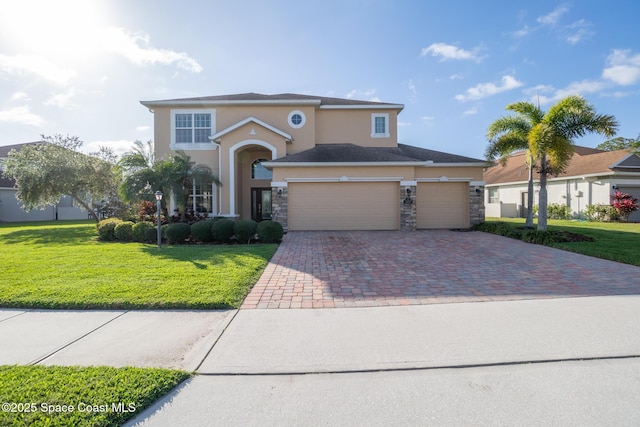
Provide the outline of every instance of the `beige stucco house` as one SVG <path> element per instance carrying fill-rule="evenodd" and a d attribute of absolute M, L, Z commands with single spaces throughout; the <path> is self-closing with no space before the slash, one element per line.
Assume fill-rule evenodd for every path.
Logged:
<path fill-rule="evenodd" d="M 575 145 L 575 151 L 564 173 L 547 178 L 548 203 L 556 203 L 570 207 L 573 217 L 580 218 L 588 205 L 602 204 L 607 205 L 611 203 L 611 196 L 618 190 L 640 198 L 640 156 L 625 150 L 607 151 Z M 524 152 L 518 152 L 509 157 L 504 166 L 499 164 L 488 169 L 483 176 L 486 183 L 486 215 L 490 217 L 526 217 L 527 211 L 528 179 L 528 170 Z M 534 172 L 534 203 L 538 204 L 539 182 L 539 175 Z M 629 216 L 629 221 L 640 222 L 640 210 Z"/>
<path fill-rule="evenodd" d="M 182 150 L 196 162 L 212 166 L 223 185 L 206 188 L 195 185 L 190 199 L 194 209 L 207 212 L 211 215 L 257 220 L 272 219 L 281 223 L 287 230 L 413 230 L 417 228 L 466 228 L 484 220 L 483 191 L 483 173 L 484 161 L 430 150 L 398 143 L 397 118 L 404 105 L 293 94 L 266 95 L 248 93 L 242 94 L 140 102 L 154 114 L 154 142 L 156 157 Z"/>

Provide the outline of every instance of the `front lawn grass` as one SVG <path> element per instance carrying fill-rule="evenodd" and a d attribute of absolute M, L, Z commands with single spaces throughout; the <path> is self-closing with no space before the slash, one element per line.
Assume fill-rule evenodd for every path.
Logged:
<path fill-rule="evenodd" d="M 550 246 L 573 252 L 633 265 L 640 266 L 640 223 L 598 222 L 563 220 L 548 220 L 548 229 L 552 231 L 565 231 L 591 237 L 595 240 L 591 242 L 574 242 L 554 243 Z M 516 227 L 523 227 L 526 220 L 519 218 L 487 218 L 486 222 L 504 222 Z"/>
<path fill-rule="evenodd" d="M 159 249 L 154 245 L 134 243 L 98 242 L 95 222 L 55 222 L 51 223 L 0 224 L 0 264 L 3 268 L 0 283 L 0 307 L 67 309 L 198 309 L 237 308 L 260 275 L 277 248 L 276 244 L 236 245 L 164 245 Z"/>
<path fill-rule="evenodd" d="M 191 376 L 188 372 L 164 369 L 91 367 L 0 366 L 0 400 L 3 406 L 0 412 L 0 426 L 118 426 L 139 413 L 146 407 Z"/>

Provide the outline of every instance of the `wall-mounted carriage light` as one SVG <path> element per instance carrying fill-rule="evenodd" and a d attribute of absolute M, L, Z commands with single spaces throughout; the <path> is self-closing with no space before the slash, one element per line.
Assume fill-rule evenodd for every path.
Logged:
<path fill-rule="evenodd" d="M 282 195 L 283 193 L 282 187 L 281 189 L 280 187 L 277 191 L 278 196 L 279 195 Z"/>

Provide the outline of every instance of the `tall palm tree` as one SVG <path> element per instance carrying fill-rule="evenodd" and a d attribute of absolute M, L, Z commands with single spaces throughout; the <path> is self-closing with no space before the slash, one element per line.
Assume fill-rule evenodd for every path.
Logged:
<path fill-rule="evenodd" d="M 489 144 L 484 155 L 490 162 L 500 157 L 500 164 L 505 165 L 509 155 L 516 151 L 527 150 L 528 182 L 528 195 L 527 202 L 528 208 L 525 226 L 528 228 L 533 228 L 533 169 L 535 161 L 529 149 L 529 135 L 533 127 L 542 120 L 543 113 L 539 108 L 528 102 L 517 102 L 507 106 L 506 109 L 517 113 L 516 115 L 503 117 L 498 119 L 489 125 L 487 133 L 487 137 Z"/>
<path fill-rule="evenodd" d="M 503 120 L 508 123 L 509 118 L 499 119 L 490 125 L 488 133 L 490 145 L 487 151 L 488 155 L 492 154 L 491 146 L 508 147 L 507 142 L 516 138 L 522 143 L 526 134 L 528 157 L 531 167 L 536 163 L 540 178 L 539 209 L 538 230 L 547 230 L 547 176 L 561 174 L 567 166 L 574 152 L 574 139 L 581 137 L 589 133 L 596 133 L 609 137 L 615 136 L 618 124 L 614 116 L 598 114 L 593 106 L 580 96 L 574 95 L 562 99 L 552 106 L 545 114 L 540 107 L 528 102 L 520 102 L 507 106 L 507 110 L 512 110 L 520 115 L 513 118 L 514 122 L 519 124 L 501 129 L 498 123 Z M 531 196 L 533 179 L 530 172 L 529 193 Z M 505 150 L 495 152 L 505 154 Z"/>

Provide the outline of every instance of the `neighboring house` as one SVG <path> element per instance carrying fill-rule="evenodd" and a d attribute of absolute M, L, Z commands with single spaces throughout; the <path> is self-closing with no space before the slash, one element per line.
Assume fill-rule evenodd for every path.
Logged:
<path fill-rule="evenodd" d="M 583 217 L 582 213 L 587 205 L 603 204 L 607 205 L 611 203 L 611 197 L 616 190 L 631 194 L 640 199 L 640 157 L 626 150 L 604 151 L 576 145 L 575 151 L 565 172 L 556 177 L 549 175 L 547 184 L 548 196 L 548 203 L 556 203 L 570 207 L 574 217 Z M 488 169 L 484 174 L 486 198 L 486 215 L 490 217 L 526 217 L 528 170 L 524 151 L 509 157 L 505 166 L 499 164 Z M 534 205 L 538 204 L 539 175 L 534 171 Z M 640 222 L 640 212 L 636 211 L 629 217 L 629 221 Z"/>
<path fill-rule="evenodd" d="M 418 228 L 466 228 L 484 220 L 482 173 L 485 161 L 397 143 L 397 117 L 404 105 L 292 94 L 265 95 L 248 92 L 244 94 L 140 102 L 154 114 L 154 138 L 156 159 L 181 149 L 196 162 L 210 165 L 223 183 L 209 188 L 195 185 L 190 198 L 193 208 L 214 215 L 256 220 L 271 219 L 278 221 L 288 230 L 412 230 Z"/>
<path fill-rule="evenodd" d="M 6 146 L 0 146 L 0 222 L 14 222 L 37 221 L 87 219 L 88 215 L 87 211 L 81 208 L 74 206 L 71 198 L 65 196 L 55 205 L 51 205 L 42 210 L 36 209 L 29 211 L 24 210 L 21 202 L 16 198 L 17 190 L 14 180 L 3 177 L 2 161 L 7 158 L 10 151 L 14 149 L 18 151 L 28 145 L 39 144 L 42 142 L 31 142 Z"/>

